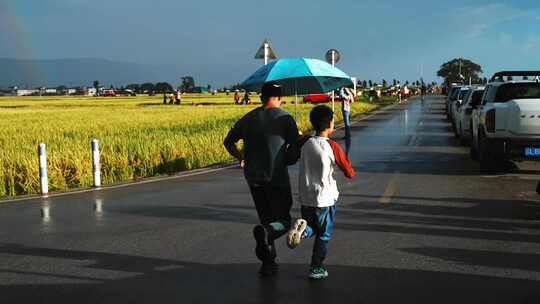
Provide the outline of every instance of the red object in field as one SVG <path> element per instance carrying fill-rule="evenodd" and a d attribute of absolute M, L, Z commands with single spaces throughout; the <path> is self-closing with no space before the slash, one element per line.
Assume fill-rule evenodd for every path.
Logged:
<path fill-rule="evenodd" d="M 102 96 L 109 97 L 114 97 L 116 96 L 116 92 L 113 90 L 103 90 L 102 95 Z"/>
<path fill-rule="evenodd" d="M 306 103 L 325 103 L 330 101 L 332 99 L 326 94 L 308 94 L 310 95 L 305 95 L 303 98 L 303 102 Z"/>

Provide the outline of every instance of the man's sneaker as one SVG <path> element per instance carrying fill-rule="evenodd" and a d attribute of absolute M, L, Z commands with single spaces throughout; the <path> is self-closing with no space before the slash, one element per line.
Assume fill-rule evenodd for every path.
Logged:
<path fill-rule="evenodd" d="M 302 219 L 297 219 L 292 228 L 289 230 L 287 238 L 287 243 L 288 247 L 292 249 L 296 247 L 300 244 L 302 237 L 303 234 L 307 226 L 307 224 L 306 220 Z"/>
<path fill-rule="evenodd" d="M 328 272 L 325 268 L 324 266 L 312 266 L 310 269 L 309 278 L 315 280 L 323 279 L 328 277 Z"/>
<path fill-rule="evenodd" d="M 266 262 L 268 263 L 263 263 L 259 270 L 259 274 L 262 276 L 272 276 L 278 273 L 279 267 L 277 263 L 273 262 Z"/>
<path fill-rule="evenodd" d="M 258 259 L 264 262 L 269 260 L 271 257 L 271 252 L 268 243 L 267 239 L 268 235 L 266 230 L 264 226 L 262 225 L 256 225 L 253 230 L 253 235 L 255 239 L 256 242 L 255 253 Z"/>

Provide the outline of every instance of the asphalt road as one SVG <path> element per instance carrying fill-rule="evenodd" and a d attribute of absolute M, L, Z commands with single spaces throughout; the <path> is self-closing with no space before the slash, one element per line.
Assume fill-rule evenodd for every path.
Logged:
<path fill-rule="evenodd" d="M 515 172 L 497 176 L 482 175 L 477 164 L 469 159 L 468 149 L 459 146 L 444 118 L 442 98 L 429 98 L 423 105 L 417 100 L 382 111 L 353 125 L 351 159 L 359 174 L 352 182 L 339 177 L 341 194 L 336 217 L 336 230 L 330 243 L 327 264 L 330 275 L 326 281 L 310 282 L 307 277 L 312 241 L 307 241 L 294 251 L 286 248 L 284 239 L 278 243 L 279 276 L 272 278 L 258 278 L 258 262 L 253 253 L 252 227 L 257 221 L 247 186 L 239 169 L 233 168 L 199 175 L 89 192 L 0 204 L 0 303 L 540 303 L 540 197 L 534 192 L 539 168 L 536 164 L 520 164 Z M 290 170 L 296 182 L 296 167 Z M 293 213 L 298 216 L 298 205 Z"/>

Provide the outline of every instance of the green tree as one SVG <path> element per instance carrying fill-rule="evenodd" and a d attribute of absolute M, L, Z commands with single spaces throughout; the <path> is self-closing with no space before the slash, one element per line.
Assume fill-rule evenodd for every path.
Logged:
<path fill-rule="evenodd" d="M 166 82 L 157 82 L 155 86 L 155 90 L 159 93 L 164 93 L 173 91 L 173 87 L 168 83 Z"/>
<path fill-rule="evenodd" d="M 372 88 L 373 84 L 372 80 L 369 80 L 368 82 L 370 88 L 371 86 Z"/>
<path fill-rule="evenodd" d="M 98 80 L 94 80 L 93 82 L 93 86 L 97 91 L 99 88 L 99 81 Z"/>
<path fill-rule="evenodd" d="M 152 83 L 149 82 L 141 84 L 140 89 L 141 91 L 150 93 L 155 91 L 155 85 Z"/>
<path fill-rule="evenodd" d="M 382 81 L 382 85 L 384 89 L 385 88 L 387 87 L 387 82 L 384 78 Z"/>
<path fill-rule="evenodd" d="M 481 81 L 480 75 L 483 71 L 481 66 L 475 63 L 470 60 L 462 58 L 455 58 L 450 61 L 443 64 L 437 73 L 438 76 L 444 78 L 444 81 L 447 85 L 451 83 L 465 83 L 469 81 L 470 78 L 473 82 L 477 83 Z"/>
<path fill-rule="evenodd" d="M 141 88 L 142 87 L 138 84 L 128 84 L 125 88 L 133 91 L 139 93 L 139 91 Z"/>
<path fill-rule="evenodd" d="M 182 82 L 181 85 L 181 90 L 184 92 L 192 92 L 195 86 L 194 78 L 191 76 L 183 76 L 185 77 L 181 77 Z"/>

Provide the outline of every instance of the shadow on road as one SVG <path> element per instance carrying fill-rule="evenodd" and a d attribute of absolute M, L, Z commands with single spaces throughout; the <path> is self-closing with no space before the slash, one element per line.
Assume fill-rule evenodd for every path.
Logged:
<path fill-rule="evenodd" d="M 397 269 L 328 265 L 330 276 L 326 281 L 312 282 L 306 279 L 307 265 L 281 264 L 279 276 L 272 278 L 258 278 L 256 272 L 258 264 L 206 264 L 122 254 L 2 245 L 0 249 L 0 254 L 22 255 L 28 258 L 48 258 L 77 260 L 88 264 L 79 268 L 76 275 L 61 275 L 65 269 L 39 272 L 42 281 L 31 284 L 18 284 L 5 280 L 0 285 L 0 300 L 4 303 L 31 303 L 35 302 L 60 303 L 466 303 L 537 303 L 540 298 L 540 282 L 535 281 L 443 272 Z M 94 273 L 87 275 L 85 269 L 97 269 L 112 273 L 116 271 L 128 271 L 129 275 L 100 277 Z M 2 276 L 18 276 L 25 272 L 2 270 Z M 63 278 L 62 283 L 48 281 L 49 277 Z M 88 283 L 87 278 L 92 276 L 96 277 Z"/>
<path fill-rule="evenodd" d="M 501 268 L 521 269 L 527 271 L 533 271 L 540 272 L 540 254 L 513 253 L 507 252 L 500 252 L 481 250 L 458 249 L 454 248 L 426 247 L 421 247 L 417 248 L 409 248 L 399 249 L 405 252 L 431 257 L 438 258 L 445 260 L 473 266 L 481 266 Z"/>

